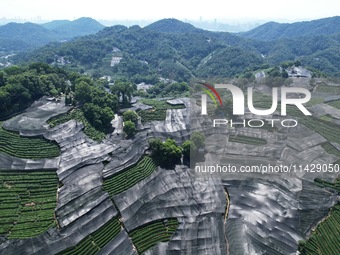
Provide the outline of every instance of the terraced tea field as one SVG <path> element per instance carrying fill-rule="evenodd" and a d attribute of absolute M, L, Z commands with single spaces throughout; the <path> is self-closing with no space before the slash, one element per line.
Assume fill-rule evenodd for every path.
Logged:
<path fill-rule="evenodd" d="M 272 105 L 272 100 L 271 96 L 270 96 L 263 94 L 258 93 L 254 93 L 253 96 L 253 103 L 255 108 L 262 108 L 269 109 Z M 245 94 L 247 94 L 246 92 Z"/>
<path fill-rule="evenodd" d="M 34 137 L 35 138 L 24 137 L 20 136 L 19 133 L 8 131 L 2 128 L 2 124 L 0 121 L 0 152 L 8 154 L 15 157 L 22 158 L 36 159 L 47 158 L 51 158 L 56 157 L 60 155 L 60 150 L 59 146 L 55 143 L 42 138 L 38 138 Z"/>
<path fill-rule="evenodd" d="M 112 219 L 102 227 L 81 241 L 74 247 L 68 249 L 57 254 L 60 255 L 85 255 L 83 254 L 91 255 L 95 254 L 118 235 L 121 230 L 121 225 L 119 220 L 117 217 Z"/>
<path fill-rule="evenodd" d="M 44 171 L 30 172 L 0 171 L 0 236 L 5 236 L 10 239 L 17 238 L 22 239 L 36 236 L 44 232 L 49 228 L 55 225 L 54 212 L 56 205 L 56 197 L 58 185 L 58 179 L 56 173 Z"/>
<path fill-rule="evenodd" d="M 75 109 L 65 114 L 59 115 L 52 118 L 47 121 L 51 128 L 63 123 L 67 122 L 73 119 L 84 124 L 84 133 L 93 140 L 100 141 L 104 139 L 106 135 L 105 133 L 98 130 L 90 124 L 88 120 L 85 117 L 82 111 L 78 109 Z"/>
<path fill-rule="evenodd" d="M 140 255 L 141 254 L 158 243 L 161 242 L 165 242 L 169 241 L 171 237 L 175 232 L 179 224 L 177 219 L 164 219 L 166 220 L 161 220 L 153 222 L 135 230 L 129 233 L 133 243 L 136 247 Z"/>
<path fill-rule="evenodd" d="M 300 242 L 299 250 L 302 255 L 315 255 L 319 254 L 324 255 L 338 255 L 340 250 L 340 203 L 332 208 L 328 217 L 321 223 L 317 227 L 312 233 L 311 237 L 306 241 Z M 314 180 L 319 186 L 324 187 L 328 187 L 333 189 L 340 193 L 340 179 L 337 179 L 336 183 L 331 183 L 318 179 Z"/>
<path fill-rule="evenodd" d="M 338 94 L 340 91 L 340 87 L 338 86 L 330 86 L 323 84 L 319 84 L 321 85 L 317 85 L 316 92 L 319 92 L 333 94 Z"/>
<path fill-rule="evenodd" d="M 161 101 L 152 99 L 143 99 L 141 102 L 145 104 L 153 107 L 153 109 L 147 110 L 143 110 L 138 112 L 139 116 L 141 117 L 143 122 L 156 121 L 164 121 L 166 117 L 166 110 L 169 109 L 182 109 L 186 107 L 183 105 L 173 105 L 169 104 L 165 101 Z"/>
<path fill-rule="evenodd" d="M 109 178 L 104 180 L 103 188 L 112 196 L 122 192 L 130 188 L 142 180 L 149 176 L 155 171 L 156 167 L 155 163 L 153 161 L 150 157 L 145 157 L 134 166 L 130 167 L 119 173 Z"/>
<path fill-rule="evenodd" d="M 340 152 L 335 146 L 334 147 L 331 143 L 327 142 L 321 145 L 324 150 L 328 153 L 340 158 Z"/>
<path fill-rule="evenodd" d="M 331 122 L 320 119 L 315 117 L 310 116 L 306 116 L 308 117 L 301 118 L 301 123 L 302 123 L 312 130 L 313 130 L 318 133 L 329 141 L 334 142 L 336 142 L 340 144 L 340 126 Z"/>
<path fill-rule="evenodd" d="M 238 136 L 230 136 L 229 139 L 230 142 L 240 143 L 253 145 L 257 145 L 259 146 L 267 144 L 267 141 L 265 139 L 261 138 L 245 136 L 241 135 L 236 135 Z"/>
<path fill-rule="evenodd" d="M 329 102 L 328 104 L 333 107 L 339 109 L 340 109 L 340 100 L 336 100 L 338 101 Z"/>

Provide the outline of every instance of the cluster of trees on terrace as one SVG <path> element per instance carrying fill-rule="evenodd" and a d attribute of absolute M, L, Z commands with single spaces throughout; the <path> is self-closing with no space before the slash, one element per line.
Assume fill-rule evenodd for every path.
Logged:
<path fill-rule="evenodd" d="M 136 128 L 138 123 L 138 116 L 136 112 L 131 110 L 129 110 L 123 113 L 123 115 L 124 125 L 123 130 L 127 136 L 129 138 L 134 136 L 136 132 Z"/>
<path fill-rule="evenodd" d="M 189 89 L 187 83 L 167 83 L 161 82 L 153 76 L 149 76 L 150 81 L 157 80 L 158 83 L 146 93 L 141 92 L 137 93 L 135 83 L 127 79 L 116 80 L 113 85 L 109 85 L 106 80 L 92 78 L 86 75 L 49 65 L 45 63 L 33 63 L 27 66 L 11 66 L 0 71 L 0 118 L 5 119 L 25 109 L 35 101 L 43 96 L 58 97 L 65 96 L 65 104 L 70 105 L 77 106 L 83 113 L 86 118 L 93 127 L 100 131 L 107 132 L 111 127 L 110 123 L 119 109 L 129 107 L 132 96 L 138 94 L 145 97 L 174 96 L 185 96 Z M 136 130 L 137 121 L 128 119 L 130 120 L 125 120 L 125 130 L 129 137 L 133 136 Z M 142 79 L 143 75 L 138 78 Z"/>
<path fill-rule="evenodd" d="M 190 160 L 195 161 L 199 160 L 198 155 L 199 157 L 200 150 L 204 149 L 204 144 L 205 138 L 202 132 L 193 132 L 189 140 L 185 141 L 182 146 L 178 146 L 174 140 L 169 138 L 164 141 L 158 138 L 154 138 L 149 141 L 151 152 L 151 156 L 156 163 L 158 165 L 165 168 L 173 168 L 176 164 L 180 164 L 183 155 L 183 162 L 188 164 Z"/>
<path fill-rule="evenodd" d="M 25 67 L 14 66 L 8 67 L 0 71 L 0 118 L 4 118 L 16 112 L 21 111 L 30 105 L 34 101 L 45 95 L 53 96 L 57 96 L 58 94 L 65 93 L 68 88 L 67 82 L 69 75 L 65 70 L 42 63 L 33 63 Z"/>

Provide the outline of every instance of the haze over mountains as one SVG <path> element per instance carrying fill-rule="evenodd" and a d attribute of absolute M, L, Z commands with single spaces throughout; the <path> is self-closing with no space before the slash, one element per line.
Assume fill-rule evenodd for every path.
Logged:
<path fill-rule="evenodd" d="M 69 40 L 75 37 L 82 36 L 95 33 L 104 28 L 104 26 L 95 20 L 90 18 L 81 18 L 73 21 L 63 20 L 58 20 L 39 25 L 32 23 L 9 23 L 0 27 L 0 51 L 11 51 L 9 50 L 19 51 L 31 49 L 39 47 L 51 42 Z"/>
<path fill-rule="evenodd" d="M 236 34 L 225 32 L 213 32 L 197 28 L 190 24 L 174 19 L 164 19 L 153 23 L 143 28 L 136 26 L 127 27 L 119 25 L 110 27 L 105 27 L 93 19 L 84 18 L 73 21 L 60 20 L 38 25 L 29 23 L 21 24 L 10 24 L 0 27 L 0 48 L 5 51 L 26 51 L 14 57 L 14 63 L 30 61 L 41 61 L 49 63 L 62 63 L 88 71 L 93 70 L 99 75 L 125 74 L 133 77 L 139 74 L 148 75 L 157 74 L 170 78 L 182 80 L 187 80 L 191 77 L 232 76 L 248 70 L 256 70 L 267 65 L 277 65 L 285 61 L 302 61 L 303 65 L 318 69 L 329 74 L 338 75 L 340 68 L 339 52 L 340 46 L 340 17 L 333 17 L 307 22 L 299 22 L 291 24 L 282 24 L 270 22 L 244 33 Z M 113 68 L 109 65 L 113 57 L 121 58 L 121 62 Z M 58 42 L 43 47 L 31 53 L 26 50 L 40 47 L 50 42 Z M 118 49 L 120 53 L 113 53 L 113 48 Z M 70 38 L 84 35 L 89 35 L 75 39 Z"/>
<path fill-rule="evenodd" d="M 86 35 L 95 33 L 99 31 L 105 27 L 105 26 L 101 24 L 97 21 L 93 19 L 89 18 L 81 18 L 73 21 L 65 20 L 57 20 L 42 24 L 42 26 L 50 30 L 59 34 L 66 39 L 68 39 L 79 36 L 84 36 Z"/>
<path fill-rule="evenodd" d="M 335 34 L 340 32 L 340 16 L 333 17 L 327 18 L 317 20 L 292 23 L 292 24 L 285 23 L 269 22 L 259 26 L 247 32 L 239 34 L 244 37 L 260 40 L 274 40 L 282 38 L 291 38 L 305 36 L 326 35 L 330 35 Z"/>

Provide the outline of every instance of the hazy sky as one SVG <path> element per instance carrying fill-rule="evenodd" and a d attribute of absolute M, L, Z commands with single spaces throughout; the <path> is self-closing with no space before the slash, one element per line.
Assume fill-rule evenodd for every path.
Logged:
<path fill-rule="evenodd" d="M 42 20 L 63 19 L 73 19 L 81 17 L 91 17 L 96 19 L 119 20 L 141 20 L 139 19 L 154 20 L 164 18 L 172 18 L 197 20 L 201 17 L 205 20 L 217 18 L 219 20 L 229 20 L 233 19 L 237 20 L 246 19 L 297 20 L 308 20 L 318 18 L 340 15 L 340 4 L 339 0 L 287 0 L 280 1 L 266 0 L 230 0 L 226 1 L 218 0 L 193 1 L 185 0 L 171 0 L 166 1 L 158 0 L 81 0 L 1 0 L 0 18 L 12 18 L 35 19 L 39 16 Z"/>

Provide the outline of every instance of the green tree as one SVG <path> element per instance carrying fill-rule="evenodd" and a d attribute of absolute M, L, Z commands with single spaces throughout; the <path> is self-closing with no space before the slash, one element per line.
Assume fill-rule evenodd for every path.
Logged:
<path fill-rule="evenodd" d="M 65 105 L 71 105 L 72 103 L 72 98 L 68 95 L 66 95 L 65 98 Z"/>
<path fill-rule="evenodd" d="M 189 140 L 185 141 L 182 145 L 182 149 L 183 157 L 186 159 L 190 159 L 191 155 L 196 155 L 198 151 L 197 147 L 194 142 L 193 142 Z"/>
<path fill-rule="evenodd" d="M 241 78 L 250 79 L 254 79 L 255 78 L 253 73 L 249 71 L 245 72 L 245 73 L 241 75 Z"/>
<path fill-rule="evenodd" d="M 41 74 L 46 74 L 53 73 L 57 70 L 54 70 L 54 68 L 48 64 L 47 63 L 37 62 L 38 63 L 33 63 L 28 66 L 29 71 L 30 70 L 34 70 L 38 73 Z"/>
<path fill-rule="evenodd" d="M 228 99 L 223 101 L 223 105 L 218 105 L 215 110 L 215 115 L 218 116 L 225 118 L 227 117 L 232 118 L 233 116 L 233 110 L 232 101 Z"/>
<path fill-rule="evenodd" d="M 162 165 L 161 164 L 163 160 L 163 143 L 161 139 L 159 138 L 153 138 L 149 140 L 149 144 L 151 152 L 151 156 L 158 165 Z"/>
<path fill-rule="evenodd" d="M 182 157 L 182 151 L 180 147 L 176 145 L 175 141 L 171 139 L 168 138 L 163 144 L 164 162 L 164 166 L 168 166 L 171 167 L 178 163 L 180 163 L 181 155 Z"/>
<path fill-rule="evenodd" d="M 111 88 L 112 93 L 116 94 L 118 98 L 122 97 L 122 105 L 125 106 L 129 104 L 131 100 L 133 91 L 134 91 L 134 87 L 132 83 L 128 81 L 125 81 L 117 80 L 113 86 Z"/>
<path fill-rule="evenodd" d="M 1 88 L 0 89 L 0 112 L 6 112 L 4 113 L 8 112 L 8 108 L 10 107 L 11 101 L 11 96 L 8 92 Z"/>
<path fill-rule="evenodd" d="M 95 127 L 100 130 L 105 130 L 109 128 L 110 128 L 110 123 L 113 119 L 114 115 L 113 111 L 108 107 L 102 108 L 99 106 L 92 103 L 85 103 L 83 107 L 83 111 L 85 116 L 90 123 Z"/>
<path fill-rule="evenodd" d="M 88 103 L 92 101 L 91 93 L 92 91 L 91 87 L 88 83 L 84 81 L 81 81 L 75 85 L 75 92 L 74 96 L 76 100 L 83 104 Z"/>
<path fill-rule="evenodd" d="M 102 110 L 99 106 L 92 103 L 85 103 L 83 107 L 83 111 L 85 116 L 90 123 L 97 128 L 100 129 L 103 127 L 103 124 L 101 120 L 101 110 Z"/>
<path fill-rule="evenodd" d="M 193 132 L 191 135 L 191 139 L 186 141 L 182 144 L 183 160 L 184 164 L 193 163 L 199 161 L 200 161 L 204 158 L 204 154 L 200 153 L 200 149 L 203 149 L 204 147 L 205 138 L 203 133 L 201 132 Z"/>
<path fill-rule="evenodd" d="M 301 240 L 298 242 L 299 246 L 298 249 L 299 251 L 302 255 L 307 254 L 308 249 L 306 247 L 307 245 L 307 241 L 303 240 Z"/>
<path fill-rule="evenodd" d="M 109 93 L 106 93 L 105 96 L 105 102 L 106 106 L 111 108 L 114 112 L 117 112 L 119 107 L 118 106 L 118 100 L 117 96 Z"/>
<path fill-rule="evenodd" d="M 278 67 L 275 67 L 273 68 L 268 71 L 268 75 L 271 77 L 281 77 L 281 73 Z"/>
<path fill-rule="evenodd" d="M 49 92 L 50 95 L 54 97 L 58 96 L 58 91 L 54 88 L 52 88 Z"/>
<path fill-rule="evenodd" d="M 205 137 L 203 133 L 201 132 L 193 132 L 191 135 L 191 136 L 190 140 L 194 143 L 198 150 L 199 149 L 204 147 Z"/>
<path fill-rule="evenodd" d="M 294 63 L 295 66 L 297 67 L 301 66 L 301 61 L 300 60 L 296 60 Z"/>
<path fill-rule="evenodd" d="M 283 77 L 281 78 L 287 79 L 289 76 L 287 72 L 287 71 L 284 70 L 281 75 Z"/>
<path fill-rule="evenodd" d="M 75 84 L 79 84 L 80 82 L 84 82 L 92 86 L 94 85 L 94 84 L 93 80 L 89 77 L 84 75 L 79 76 L 75 81 Z"/>
<path fill-rule="evenodd" d="M 128 138 L 133 137 L 136 132 L 136 128 L 135 123 L 129 120 L 128 120 L 124 122 L 124 125 L 123 130 L 127 136 Z"/>
<path fill-rule="evenodd" d="M 101 112 L 101 120 L 104 127 L 110 127 L 111 123 L 111 121 L 112 121 L 114 117 L 114 113 L 110 107 L 104 107 Z"/>
<path fill-rule="evenodd" d="M 22 74 L 25 70 L 22 68 L 18 66 L 14 66 L 16 65 L 8 67 L 5 69 L 4 70 L 7 75 L 13 75 Z"/>
<path fill-rule="evenodd" d="M 0 71 L 0 87 L 4 86 L 6 83 L 5 75 L 4 72 Z"/>
<path fill-rule="evenodd" d="M 123 113 L 123 117 L 124 121 L 131 121 L 136 124 L 137 120 L 138 120 L 138 116 L 136 112 L 132 110 L 129 110 Z"/>
<path fill-rule="evenodd" d="M 270 87 L 278 87 L 283 85 L 287 79 L 281 78 L 283 77 L 279 77 L 275 76 L 277 77 L 266 77 L 265 80 L 265 84 Z"/>
<path fill-rule="evenodd" d="M 285 86 L 289 86 L 293 83 L 293 79 L 291 78 L 287 78 L 286 80 L 285 78 L 284 84 Z"/>
<path fill-rule="evenodd" d="M 101 107 L 103 107 L 108 106 L 106 102 L 106 94 L 105 90 L 100 87 L 95 86 L 91 87 L 93 86 L 90 87 L 91 93 L 90 91 L 91 102 Z"/>
<path fill-rule="evenodd" d="M 150 149 L 152 150 L 152 154 L 151 155 L 157 164 L 165 168 L 173 168 L 176 164 L 180 163 L 180 161 L 182 154 L 182 149 L 178 146 L 176 144 L 174 140 L 170 139 L 168 139 L 164 142 L 163 142 L 158 138 L 154 138 L 156 139 L 152 139 L 149 141 Z"/>

